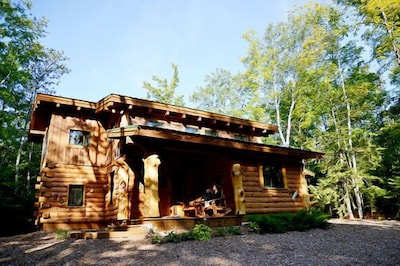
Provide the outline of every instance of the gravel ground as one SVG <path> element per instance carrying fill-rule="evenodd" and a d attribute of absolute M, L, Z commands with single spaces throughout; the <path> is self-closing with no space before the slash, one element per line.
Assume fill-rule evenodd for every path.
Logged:
<path fill-rule="evenodd" d="M 77 239 L 55 240 L 54 233 L 38 232 L 22 235 L 0 238 L 0 265 L 7 265 L 400 265 L 400 221 L 349 221 L 331 220 L 332 226 L 329 230 L 316 229 L 305 232 L 291 232 L 283 234 L 271 234 L 259 235 L 250 233 L 236 236 L 215 237 L 208 241 L 187 241 L 175 244 L 152 245 L 149 239 L 134 240 L 130 239 Z"/>

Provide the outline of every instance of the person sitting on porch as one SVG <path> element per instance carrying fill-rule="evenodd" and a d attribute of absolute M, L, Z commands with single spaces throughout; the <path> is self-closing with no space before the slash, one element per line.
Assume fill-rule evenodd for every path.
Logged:
<path fill-rule="evenodd" d="M 219 205 L 221 197 L 222 197 L 221 190 L 220 186 L 216 185 L 213 185 L 212 188 L 207 189 L 205 194 L 202 197 L 202 201 L 206 202 L 214 199 L 217 201 L 215 202 L 218 206 Z"/>
<path fill-rule="evenodd" d="M 215 209 L 215 206 L 219 206 L 222 200 L 222 190 L 220 186 L 218 185 L 214 185 L 210 188 L 206 189 L 206 192 L 200 197 L 194 200 L 189 202 L 189 207 L 185 208 L 184 210 L 188 212 L 193 211 L 195 212 L 195 216 L 201 217 L 205 217 L 206 215 L 206 211 L 213 209 Z M 211 213 L 207 214 L 208 216 L 212 215 Z"/>

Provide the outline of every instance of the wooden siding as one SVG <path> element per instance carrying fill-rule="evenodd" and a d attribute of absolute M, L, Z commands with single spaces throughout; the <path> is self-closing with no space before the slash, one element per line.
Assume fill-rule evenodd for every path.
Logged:
<path fill-rule="evenodd" d="M 292 164 L 288 163 L 282 167 L 284 167 L 285 188 L 262 188 L 260 180 L 259 165 L 242 165 L 243 181 L 243 185 L 245 192 L 246 199 L 245 202 L 247 214 L 253 214 L 279 212 L 294 212 L 305 208 L 302 198 L 297 197 L 292 200 L 292 196 L 295 191 L 300 189 L 300 168 Z"/>
<path fill-rule="evenodd" d="M 104 198 L 107 181 L 107 172 L 103 169 L 95 167 L 80 166 L 69 166 L 56 164 L 54 168 L 47 167 L 43 169 L 35 187 L 37 191 L 37 201 L 35 205 L 38 209 L 37 223 L 43 224 L 46 223 L 85 223 L 102 222 L 104 218 Z M 83 185 L 84 189 L 84 193 L 83 206 L 68 206 L 68 193 L 69 185 Z"/>
<path fill-rule="evenodd" d="M 48 143 L 47 147 L 48 151 L 47 160 L 47 165 L 51 167 L 55 164 L 95 166 L 104 167 L 111 163 L 111 155 L 106 131 L 98 121 L 87 119 L 81 119 L 77 117 L 65 117 L 53 114 L 51 120 L 48 132 Z M 69 145 L 69 133 L 71 129 L 86 131 L 91 133 L 89 146 Z"/>
<path fill-rule="evenodd" d="M 37 191 L 35 205 L 37 216 L 36 222 L 42 226 L 45 224 L 56 224 L 75 223 L 82 224 L 101 223 L 104 221 L 105 195 L 107 190 L 109 167 L 112 155 L 112 148 L 106 134 L 105 130 L 98 121 L 87 119 L 81 119 L 77 117 L 65 117 L 53 114 L 51 117 L 51 122 L 44 139 L 45 145 L 47 152 L 42 158 L 42 168 L 35 187 Z M 90 132 L 90 141 L 89 146 L 69 145 L 69 131 L 72 129 L 86 131 Z M 68 193 L 70 185 L 83 185 L 84 192 L 83 206 L 68 206 Z"/>

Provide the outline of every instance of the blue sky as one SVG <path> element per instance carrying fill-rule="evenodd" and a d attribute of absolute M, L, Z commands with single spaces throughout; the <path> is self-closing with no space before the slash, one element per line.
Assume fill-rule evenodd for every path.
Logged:
<path fill-rule="evenodd" d="M 37 17 L 46 17 L 48 21 L 48 36 L 41 41 L 46 47 L 62 50 L 69 59 L 66 64 L 72 71 L 62 78 L 56 89 L 57 95 L 91 101 L 97 101 L 109 94 L 114 93 L 141 98 L 146 98 L 146 92 L 143 88 L 143 81 L 151 82 L 153 74 L 169 80 L 172 76 L 172 62 L 178 65 L 180 82 L 177 92 L 187 97 L 197 88 L 204 85 L 204 78 L 218 68 L 224 68 L 236 74 L 243 67 L 239 59 L 246 54 L 247 44 L 241 37 L 249 28 L 262 34 L 268 24 L 286 20 L 288 12 L 300 4 L 305 4 L 307 0 L 185 0 L 142 0 L 32 0 L 33 5 L 32 14 Z"/>

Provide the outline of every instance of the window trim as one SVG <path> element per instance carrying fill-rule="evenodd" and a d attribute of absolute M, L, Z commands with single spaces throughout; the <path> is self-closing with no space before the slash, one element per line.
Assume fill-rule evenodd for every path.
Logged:
<path fill-rule="evenodd" d="M 259 179 L 260 187 L 263 189 L 285 189 L 288 187 L 287 182 L 286 168 L 284 164 L 282 164 L 275 162 L 272 162 L 268 163 L 264 163 L 260 165 L 259 166 Z M 280 170 L 282 177 L 282 187 L 276 187 L 266 186 L 264 180 L 265 180 L 264 175 L 264 166 L 266 166 L 267 165 L 276 165 L 274 166 L 280 165 Z"/>
<path fill-rule="evenodd" d="M 84 207 L 85 203 L 85 185 L 83 184 L 70 184 L 68 185 L 67 200 L 67 207 Z M 70 205 L 70 200 L 71 188 L 73 187 L 78 188 L 79 186 L 82 190 L 82 204 L 80 205 Z"/>

